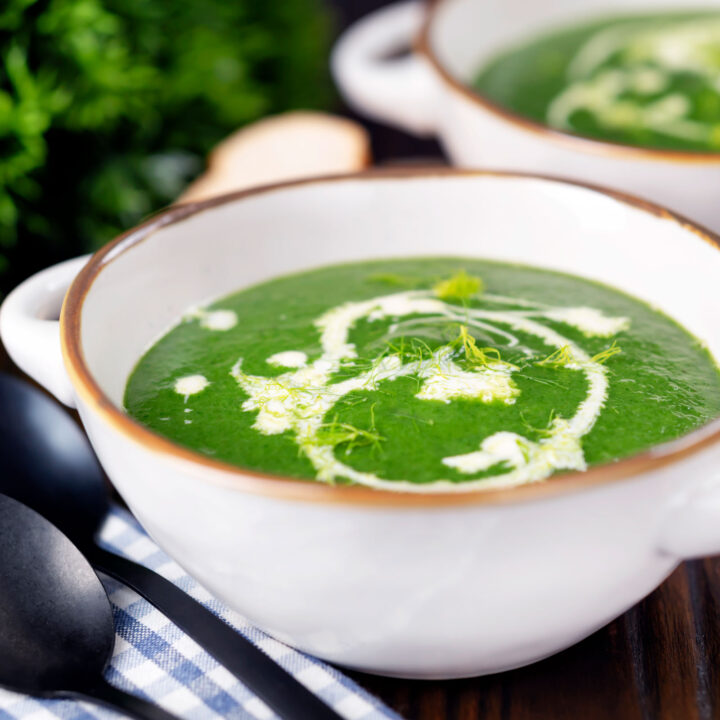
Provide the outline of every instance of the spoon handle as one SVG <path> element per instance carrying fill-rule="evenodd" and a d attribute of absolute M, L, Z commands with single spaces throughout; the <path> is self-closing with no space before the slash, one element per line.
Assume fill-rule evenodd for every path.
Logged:
<path fill-rule="evenodd" d="M 91 690 L 81 694 L 95 701 L 112 709 L 140 720 L 179 720 L 176 716 L 171 714 L 160 707 L 140 697 L 130 694 L 111 685 L 103 680 Z"/>
<path fill-rule="evenodd" d="M 285 720 L 340 720 L 340 716 L 247 639 L 175 585 L 158 574 L 139 564 L 93 545 L 87 552 L 87 556 L 96 569 L 111 576 L 127 585 L 151 603 L 201 646 L 249 689 Z"/>

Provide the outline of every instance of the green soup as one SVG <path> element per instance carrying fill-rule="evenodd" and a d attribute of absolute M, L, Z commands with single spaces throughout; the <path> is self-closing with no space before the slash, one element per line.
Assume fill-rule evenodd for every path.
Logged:
<path fill-rule="evenodd" d="M 645 304 L 611 288 L 573 276 L 518 265 L 452 258 L 377 261 L 335 266 L 275 279 L 236 293 L 203 308 L 193 308 L 140 359 L 127 384 L 125 404 L 130 415 L 162 435 L 206 455 L 247 468 L 331 483 L 357 483 L 379 488 L 428 491 L 517 485 L 620 458 L 679 436 L 720 414 L 720 372 L 706 349 L 678 324 Z"/>
<path fill-rule="evenodd" d="M 698 151 L 720 151 L 720 13 L 666 13 L 605 19 L 556 30 L 509 48 L 495 57 L 478 72 L 474 85 L 483 95 L 512 111 L 554 128 L 621 143 L 667 149 Z"/>

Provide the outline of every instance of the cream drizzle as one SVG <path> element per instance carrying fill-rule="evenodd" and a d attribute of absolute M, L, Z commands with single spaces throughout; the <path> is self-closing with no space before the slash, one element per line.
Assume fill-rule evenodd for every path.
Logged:
<path fill-rule="evenodd" d="M 463 307 L 441 301 L 429 291 L 409 291 L 338 305 L 315 320 L 323 353 L 315 361 L 272 378 L 244 373 L 240 357 L 230 372 L 248 396 L 241 406 L 245 412 L 258 412 L 253 427 L 264 435 L 289 432 L 317 471 L 317 479 L 330 483 L 340 477 L 374 488 L 412 492 L 460 492 L 477 488 L 505 487 L 542 480 L 557 470 L 586 468 L 580 439 L 591 430 L 605 403 L 608 388 L 607 369 L 593 360 L 576 344 L 535 318 L 565 322 L 589 336 L 608 336 L 630 327 L 628 318 L 610 318 L 594 308 L 541 308 L 526 300 L 493 296 L 494 303 L 515 305 L 523 309 L 491 310 Z M 513 404 L 520 393 L 511 376 L 518 368 L 505 362 L 490 362 L 482 367 L 465 370 L 452 359 L 457 349 L 449 344 L 437 348 L 429 359 L 405 362 L 396 354 L 378 358 L 368 370 L 350 378 L 331 382 L 333 374 L 352 364 L 358 353 L 348 336 L 359 319 L 399 318 L 410 315 L 427 315 L 510 336 L 517 346 L 518 338 L 496 326 L 495 322 L 537 337 L 552 349 L 567 347 L 573 360 L 564 367 L 584 373 L 588 383 L 588 393 L 571 419 L 556 418 L 538 443 L 513 433 L 501 432 L 483 439 L 478 451 L 442 459 L 444 464 L 468 475 L 501 463 L 507 468 L 504 474 L 460 483 L 442 479 L 420 485 L 406 480 L 388 480 L 371 473 L 359 471 L 336 459 L 334 446 L 322 443 L 320 431 L 328 413 L 341 398 L 355 390 L 376 390 L 381 382 L 414 375 L 423 381 L 416 397 L 423 400 L 449 402 L 456 398 L 473 398 L 485 403 L 497 401 Z M 300 359 L 292 350 L 270 356 L 268 362 L 281 356 Z"/>
<path fill-rule="evenodd" d="M 187 400 L 189 396 L 197 394 L 203 391 L 210 383 L 203 375 L 197 374 L 186 376 L 177 379 L 174 384 L 174 390 L 177 394 L 181 395 Z"/>
<path fill-rule="evenodd" d="M 568 67 L 568 84 L 549 104 L 546 117 L 551 126 L 571 130 L 571 116 L 580 109 L 592 113 L 601 125 L 610 128 L 647 128 L 676 138 L 720 145 L 720 124 L 692 119 L 690 102 L 684 95 L 676 93 L 662 96 L 646 105 L 623 96 L 627 92 L 648 96 L 662 93 L 670 84 L 673 72 L 689 72 L 699 76 L 716 92 L 720 93 L 720 66 L 716 50 L 720 42 L 720 19 L 704 17 L 690 20 L 655 23 L 640 21 L 598 31 L 578 51 Z M 601 68 L 617 52 L 624 53 L 630 64 L 626 67 Z"/>
<path fill-rule="evenodd" d="M 225 309 L 213 310 L 207 310 L 203 308 L 195 308 L 185 315 L 185 320 L 190 320 L 197 319 L 202 328 L 212 331 L 228 331 L 237 325 L 238 320 L 237 315 L 234 311 Z"/>
<path fill-rule="evenodd" d="M 274 366 L 293 368 L 299 368 L 304 367 L 307 363 L 308 358 L 306 353 L 299 351 L 283 351 L 275 354 L 267 358 L 267 363 Z"/>

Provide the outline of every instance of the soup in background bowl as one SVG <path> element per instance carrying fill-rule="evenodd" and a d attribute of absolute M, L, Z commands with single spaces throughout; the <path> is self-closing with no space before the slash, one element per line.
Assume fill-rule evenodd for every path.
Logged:
<path fill-rule="evenodd" d="M 383 9 L 359 21 L 339 40 L 332 57 L 333 74 L 343 95 L 359 112 L 421 135 L 436 135 L 454 164 L 554 174 L 614 187 L 660 203 L 720 231 L 720 97 L 717 90 L 720 77 L 715 39 L 720 18 L 720 0 L 710 0 L 689 9 L 685 3 L 662 0 L 566 0 L 440 0 L 434 3 L 404 2 Z M 409 56 L 397 52 L 413 44 Z"/>
<path fill-rule="evenodd" d="M 500 52 L 479 69 L 473 84 L 477 91 L 506 109 L 555 129 L 608 141 L 650 148 L 704 152 L 720 152 L 720 12 L 690 12 L 684 11 L 612 16 L 543 31 Z"/>
<path fill-rule="evenodd" d="M 25 282 L 7 298 L 0 312 L 0 334 L 14 360 L 59 397 L 77 407 L 95 450 L 113 483 L 154 540 L 215 595 L 279 639 L 331 661 L 373 672 L 414 677 L 453 677 L 495 672 L 533 662 L 580 640 L 645 596 L 685 557 L 720 551 L 717 474 L 720 458 L 720 419 L 695 419 L 665 435 L 650 415 L 653 404 L 677 403 L 713 378 L 710 358 L 720 356 L 717 307 L 720 255 L 717 238 L 667 211 L 609 192 L 539 177 L 452 171 L 398 171 L 285 184 L 171 209 L 114 241 L 92 257 L 58 265 Z M 437 320 L 436 310 L 460 315 L 429 344 L 433 352 L 451 343 L 452 377 L 472 383 L 492 369 L 498 381 L 511 414 L 527 401 L 526 423 L 537 430 L 552 426 L 551 410 L 563 399 L 556 388 L 521 377 L 502 362 L 521 368 L 524 359 L 511 353 L 511 340 L 491 342 L 480 332 L 511 331 L 498 320 L 479 328 L 490 301 L 506 286 L 519 299 L 565 309 L 565 316 L 535 317 L 578 346 L 556 349 L 528 336 L 528 378 L 580 383 L 556 412 L 558 419 L 573 418 L 588 378 L 570 365 L 590 359 L 612 380 L 631 379 L 626 362 L 643 358 L 632 346 L 648 324 L 676 338 L 679 353 L 693 359 L 692 369 L 632 413 L 652 430 L 651 447 L 614 461 L 587 453 L 588 470 L 565 468 L 540 482 L 465 491 L 405 492 L 291 477 L 279 467 L 249 469 L 178 443 L 130 417 L 123 408 L 127 384 L 140 360 L 190 307 L 195 309 L 178 329 L 200 333 L 220 353 L 231 326 L 247 332 L 238 366 L 235 348 L 215 369 L 205 363 L 167 369 L 176 422 L 193 429 L 201 397 L 212 398 L 210 383 L 228 382 L 227 410 L 254 424 L 261 411 L 249 407 L 238 383 L 295 373 L 322 356 L 322 343 L 308 334 L 305 319 L 293 328 L 264 314 L 273 287 L 283 305 L 282 276 L 303 283 L 309 272 L 329 272 L 327 293 L 297 293 L 295 310 L 309 320 L 350 303 L 381 297 L 388 282 L 418 282 L 418 288 L 392 290 L 434 303 L 423 320 Z M 450 403 L 415 396 L 449 389 L 417 376 L 402 397 L 377 394 L 377 434 L 391 436 L 389 425 L 381 429 L 381 401 L 417 403 L 443 417 L 443 408 L 481 411 L 495 405 L 457 397 Z M 360 402 L 324 429 L 332 437 L 343 424 L 371 432 L 371 415 Z M 437 460 L 481 450 L 482 433 L 472 423 L 466 439 L 448 453 L 427 450 Z M 393 321 L 377 314 L 353 331 L 384 335 Z M 407 345 L 389 362 L 395 367 L 429 359 Z M 336 453 L 354 463 L 372 462 L 371 445 Z M 548 405 L 530 402 L 533 386 L 552 389 Z M 312 270 L 340 263 L 348 274 L 342 287 L 330 286 L 343 270 Z M 239 290 L 237 302 L 208 305 Z M 59 324 L 52 319 L 69 285 Z M 616 405 L 624 433 L 633 425 Z M 611 411 L 598 419 L 612 433 Z M 258 341 L 259 324 L 267 331 L 265 348 Z M 365 284 L 369 259 L 375 284 Z M 591 327 L 608 337 L 585 337 Z M 413 319 L 395 309 L 399 323 Z M 367 355 L 372 365 L 385 349 Z"/>

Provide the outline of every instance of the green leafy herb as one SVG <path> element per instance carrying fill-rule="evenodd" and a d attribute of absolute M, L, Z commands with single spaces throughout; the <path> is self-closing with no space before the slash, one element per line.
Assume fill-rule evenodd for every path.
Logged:
<path fill-rule="evenodd" d="M 375 426 L 374 403 L 370 410 L 370 428 L 366 430 L 347 423 L 338 422 L 338 415 L 334 416 L 332 422 L 322 424 L 317 434 L 318 442 L 322 445 L 328 445 L 334 448 L 345 446 L 345 454 L 349 456 L 355 448 L 370 446 L 374 448 L 379 448 L 380 444 L 384 439 L 377 431 Z"/>
<path fill-rule="evenodd" d="M 603 364 L 612 357 L 623 352 L 616 340 L 614 341 L 611 346 L 604 350 L 598 353 L 591 358 L 592 362 Z"/>
<path fill-rule="evenodd" d="M 97 247 L 127 227 L 172 201 L 202 168 L 204 155 L 229 132 L 262 116 L 294 108 L 324 107 L 329 103 L 326 65 L 330 23 L 322 0 L 284 0 L 280 2 L 204 0 L 2 0 L 0 8 L 0 293 L 38 267 Z"/>
<path fill-rule="evenodd" d="M 536 364 L 542 366 L 548 366 L 559 367 L 574 363 L 576 360 L 569 345 L 564 345 L 543 359 L 537 362 Z"/>
<path fill-rule="evenodd" d="M 467 326 L 460 325 L 458 338 L 453 342 L 458 347 L 462 346 L 465 358 L 468 363 L 473 366 L 486 367 L 490 365 L 499 365 L 511 368 L 517 368 L 517 366 L 503 360 L 498 349 L 490 347 L 486 347 L 478 348 L 475 339 L 469 332 Z"/>
<path fill-rule="evenodd" d="M 436 283 L 433 289 L 436 296 L 443 300 L 458 301 L 467 301 L 483 292 L 484 286 L 483 282 L 480 277 L 468 275 L 465 270 L 461 270 L 451 277 Z"/>

